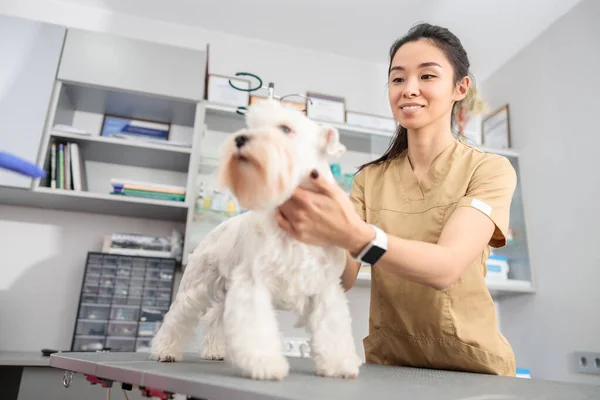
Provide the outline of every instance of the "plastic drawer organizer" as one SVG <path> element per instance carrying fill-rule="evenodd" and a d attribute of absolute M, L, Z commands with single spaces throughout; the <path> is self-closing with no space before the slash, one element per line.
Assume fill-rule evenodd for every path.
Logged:
<path fill-rule="evenodd" d="M 90 252 L 88 254 L 71 348 L 72 351 L 91 351 L 108 350 L 116 352 L 148 351 L 150 341 L 156 333 L 170 305 L 174 283 L 175 259 L 120 255 Z"/>

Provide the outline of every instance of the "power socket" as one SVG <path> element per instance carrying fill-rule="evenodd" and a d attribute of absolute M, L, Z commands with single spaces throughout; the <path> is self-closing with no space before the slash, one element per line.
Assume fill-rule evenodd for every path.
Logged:
<path fill-rule="evenodd" d="M 310 347 L 309 340 L 306 338 L 287 337 L 283 339 L 284 355 L 294 357 L 310 357 Z"/>
<path fill-rule="evenodd" d="M 573 353 L 575 368 L 577 372 L 583 373 L 596 374 L 600 374 L 600 353 L 594 352 L 588 352 L 578 351 Z"/>

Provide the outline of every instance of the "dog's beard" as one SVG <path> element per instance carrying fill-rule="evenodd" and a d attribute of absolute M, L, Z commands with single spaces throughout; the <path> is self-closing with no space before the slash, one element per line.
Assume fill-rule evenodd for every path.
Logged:
<path fill-rule="evenodd" d="M 293 189 L 297 184 L 295 164 L 291 150 L 285 146 L 254 138 L 239 151 L 235 149 L 229 149 L 227 154 L 222 163 L 220 175 L 221 184 L 229 189 L 242 207 L 251 210 L 268 209 L 276 207 L 290 197 Z"/>

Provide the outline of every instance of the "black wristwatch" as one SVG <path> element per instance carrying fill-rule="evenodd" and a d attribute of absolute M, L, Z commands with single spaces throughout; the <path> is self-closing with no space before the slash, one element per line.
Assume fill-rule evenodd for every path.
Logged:
<path fill-rule="evenodd" d="M 376 235 L 374 239 L 368 244 L 365 247 L 355 258 L 355 260 L 366 264 L 373 265 L 380 259 L 387 250 L 387 236 L 385 232 L 375 225 L 369 224 L 375 231 Z"/>

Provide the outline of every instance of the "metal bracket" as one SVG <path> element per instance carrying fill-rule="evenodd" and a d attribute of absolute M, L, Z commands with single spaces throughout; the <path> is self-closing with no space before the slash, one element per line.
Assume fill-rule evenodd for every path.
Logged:
<path fill-rule="evenodd" d="M 69 371 L 64 371 L 63 380 L 63 386 L 67 389 L 70 385 L 72 381 L 73 377 L 73 372 Z"/>

